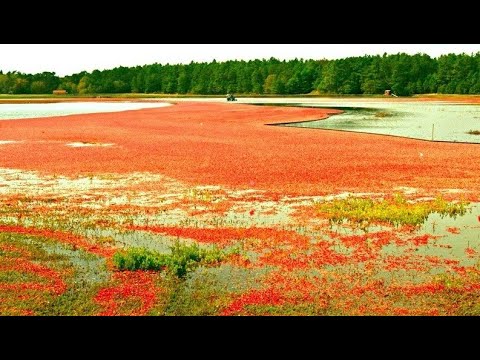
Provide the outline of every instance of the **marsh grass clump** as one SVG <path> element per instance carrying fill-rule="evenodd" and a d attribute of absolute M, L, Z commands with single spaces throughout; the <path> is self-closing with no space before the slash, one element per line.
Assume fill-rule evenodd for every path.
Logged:
<path fill-rule="evenodd" d="M 427 219 L 430 214 L 435 213 L 445 216 L 449 216 L 453 217 L 465 214 L 468 203 L 462 201 L 457 203 L 452 202 L 448 202 L 441 197 L 437 197 L 434 201 L 418 202 L 408 202 L 401 194 L 395 194 L 392 198 L 376 200 L 367 198 L 360 198 L 351 196 L 344 199 L 338 199 L 328 202 L 316 203 L 316 206 L 321 215 L 326 217 L 332 224 L 340 224 L 347 221 L 364 229 L 373 223 L 386 223 L 397 227 L 403 225 L 419 226 Z"/>
<path fill-rule="evenodd" d="M 390 117 L 394 115 L 390 112 L 386 111 L 378 111 L 373 115 L 377 118 L 381 118 Z"/>
<path fill-rule="evenodd" d="M 171 254 L 165 254 L 143 248 L 132 248 L 125 251 L 119 251 L 114 254 L 113 259 L 114 265 L 120 270 L 152 270 L 159 271 L 166 270 L 180 278 L 184 278 L 186 274 L 201 265 L 210 265 L 220 263 L 226 255 L 226 253 L 217 248 L 208 249 L 200 248 L 198 244 L 187 245 L 178 241 L 170 248 Z"/>
<path fill-rule="evenodd" d="M 211 191 L 206 189 L 202 189 L 192 188 L 193 189 L 189 189 L 184 195 L 184 199 L 185 198 L 191 201 L 209 203 L 215 200 L 216 200 L 216 198 L 215 194 Z"/>
<path fill-rule="evenodd" d="M 125 251 L 118 251 L 114 254 L 113 259 L 114 265 L 120 270 L 162 270 L 166 266 L 166 262 L 165 255 L 143 248 L 132 248 Z"/>
<path fill-rule="evenodd" d="M 467 133 L 467 134 L 474 135 L 480 135 L 480 130 L 469 130 Z"/>

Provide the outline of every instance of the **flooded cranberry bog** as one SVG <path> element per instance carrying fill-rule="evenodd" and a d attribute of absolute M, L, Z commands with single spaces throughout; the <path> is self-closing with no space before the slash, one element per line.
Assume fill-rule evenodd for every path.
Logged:
<path fill-rule="evenodd" d="M 265 125 L 334 119 L 342 110 L 308 106 L 256 106 L 242 102 L 170 100 L 171 106 L 122 108 L 120 112 L 92 109 L 99 112 L 36 118 L 0 119 L 0 315 L 476 315 L 480 313 L 480 144 L 438 142 L 326 129 Z M 468 105 L 473 120 L 478 105 Z"/>

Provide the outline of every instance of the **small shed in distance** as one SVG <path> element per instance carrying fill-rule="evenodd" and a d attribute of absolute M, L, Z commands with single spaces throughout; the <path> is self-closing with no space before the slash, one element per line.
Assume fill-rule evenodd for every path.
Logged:
<path fill-rule="evenodd" d="M 67 93 L 67 91 L 65 90 L 53 90 L 53 95 L 66 95 Z"/>
<path fill-rule="evenodd" d="M 391 96 L 392 95 L 391 90 L 385 90 L 384 95 L 385 96 Z"/>

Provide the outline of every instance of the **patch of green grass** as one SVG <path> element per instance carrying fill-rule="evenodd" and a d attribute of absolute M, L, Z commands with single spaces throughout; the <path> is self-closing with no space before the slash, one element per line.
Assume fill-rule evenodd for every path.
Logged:
<path fill-rule="evenodd" d="M 456 316 L 480 316 L 480 290 L 475 290 L 471 292 L 466 292 L 464 288 L 470 288 L 472 284 L 478 284 L 480 281 L 479 265 L 477 264 L 474 271 L 469 272 L 463 276 L 453 273 L 446 273 L 437 275 L 434 281 L 446 287 L 442 295 L 445 305 L 450 304 L 455 304 L 453 315 Z"/>
<path fill-rule="evenodd" d="M 21 251 L 27 251 L 29 261 L 46 267 L 59 273 L 67 287 L 66 291 L 58 295 L 49 292 L 34 290 L 19 290 L 0 293 L 0 315 L 21 315 L 28 312 L 34 315 L 46 316 L 59 315 L 94 315 L 98 313 L 100 307 L 93 300 L 98 291 L 108 280 L 109 276 L 104 259 L 79 249 L 73 251 L 69 246 L 47 238 L 13 233 L 0 233 L 0 243 L 7 245 L 14 245 L 20 251 L 3 251 L 0 255 L 0 263 L 10 260 L 20 259 L 24 257 Z M 8 271 L 0 271 L 0 284 L 18 284 L 27 283 L 42 284 L 47 280 L 29 272 Z"/>
<path fill-rule="evenodd" d="M 184 316 L 214 316 L 218 314 L 231 303 L 233 294 L 240 294 L 250 289 L 259 287 L 259 280 L 265 273 L 265 269 L 247 269 L 225 264 L 215 267 L 205 267 L 201 266 L 191 273 L 184 281 L 173 276 L 167 277 L 161 284 L 162 288 L 165 290 L 157 307 L 152 310 L 151 315 Z"/>
<path fill-rule="evenodd" d="M 33 282 L 41 284 L 48 282 L 45 279 L 35 274 L 21 272 L 15 271 L 2 271 L 0 274 L 0 284 L 15 283 L 23 282 L 24 283 L 29 282 Z M 2 255 L 0 253 L 0 258 Z"/>
<path fill-rule="evenodd" d="M 218 248 L 206 249 L 200 248 L 198 244 L 187 245 L 178 241 L 170 248 L 171 254 L 165 254 L 143 248 L 131 248 L 125 251 L 119 251 L 114 254 L 113 259 L 114 265 L 120 270 L 152 270 L 161 271 L 166 269 L 180 278 L 184 278 L 188 272 L 201 265 L 218 264 L 227 254 Z"/>
<path fill-rule="evenodd" d="M 43 307 L 37 310 L 36 315 L 57 316 L 89 316 L 96 315 L 102 308 L 92 300 L 95 296 L 102 285 L 91 286 L 87 283 L 81 282 L 79 283 L 74 283 L 62 294 L 54 298 Z"/>
<path fill-rule="evenodd" d="M 466 213 L 468 203 L 464 202 L 455 203 L 446 201 L 441 197 L 437 197 L 434 201 L 414 202 L 416 203 L 408 202 L 401 194 L 396 194 L 390 199 L 385 199 L 377 200 L 365 198 L 360 198 L 351 196 L 345 199 L 338 199 L 328 202 L 320 202 L 315 205 L 322 216 L 324 216 L 333 224 L 340 224 L 347 220 L 365 230 L 371 223 L 387 223 L 395 226 L 406 225 L 418 226 L 424 222 L 431 213 L 438 213 L 442 215 L 455 217 Z"/>
<path fill-rule="evenodd" d="M 162 290 L 157 299 L 156 303 L 148 313 L 148 315 L 157 316 L 214 316 L 218 315 L 232 302 L 234 297 L 246 291 L 260 287 L 260 280 L 267 272 L 265 268 L 261 269 L 247 269 L 222 263 L 219 266 L 211 267 L 200 266 L 189 274 L 186 278 L 182 279 L 168 272 L 162 273 L 162 277 L 158 279 L 158 285 Z"/>
<path fill-rule="evenodd" d="M 204 271 L 200 271 L 198 275 L 193 277 L 189 277 L 187 281 L 182 281 L 177 278 L 172 278 L 168 281 L 162 284 L 167 290 L 165 294 L 165 303 L 160 314 L 170 316 L 214 316 L 223 308 L 228 305 L 230 300 L 229 291 L 219 283 L 218 279 L 214 274 Z"/>
<path fill-rule="evenodd" d="M 332 315 L 337 316 L 342 315 L 340 311 L 334 311 L 334 309 L 326 308 L 328 309 L 323 308 L 316 303 L 312 303 L 304 302 L 306 303 L 290 304 L 288 303 L 280 305 L 247 305 L 245 308 L 246 313 L 250 315 L 257 316 L 321 316 Z"/>

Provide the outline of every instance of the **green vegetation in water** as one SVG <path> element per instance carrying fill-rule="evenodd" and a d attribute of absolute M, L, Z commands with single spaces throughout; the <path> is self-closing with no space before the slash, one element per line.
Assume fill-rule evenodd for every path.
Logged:
<path fill-rule="evenodd" d="M 156 309 L 151 310 L 152 315 L 183 316 L 213 316 L 218 314 L 219 310 L 227 306 L 230 300 L 230 293 L 219 281 L 218 276 L 208 272 L 206 268 L 201 268 L 185 280 L 172 277 L 167 278 L 163 281 L 162 286 L 165 290 L 163 298 L 163 304 Z"/>
<path fill-rule="evenodd" d="M 327 217 L 331 224 L 340 224 L 347 221 L 359 226 L 361 229 L 365 229 L 372 223 L 385 223 L 397 226 L 404 225 L 419 226 L 426 220 L 431 213 L 437 213 L 441 215 L 446 215 L 454 217 L 458 215 L 465 215 L 468 203 L 463 201 L 458 203 L 448 202 L 441 197 L 437 197 L 434 201 L 418 202 L 408 202 L 402 195 L 396 194 L 390 199 L 385 199 L 377 200 L 365 198 L 360 198 L 351 196 L 345 199 L 339 199 L 328 202 L 318 203 L 315 204 L 321 215 Z"/>
<path fill-rule="evenodd" d="M 467 133 L 467 134 L 474 135 L 480 135 L 480 130 L 469 130 Z"/>
<path fill-rule="evenodd" d="M 161 271 L 165 269 L 174 274 L 180 278 L 184 278 L 186 274 L 201 265 L 211 265 L 218 264 L 229 254 L 217 248 L 207 249 L 200 248 L 198 244 L 187 245 L 178 241 L 170 248 L 171 254 L 164 254 L 143 248 L 131 248 L 125 251 L 119 251 L 114 254 L 113 259 L 114 265 L 120 270 L 150 270 Z"/>
<path fill-rule="evenodd" d="M 110 274 L 106 267 L 104 259 L 79 249 L 73 250 L 68 246 L 47 238 L 5 232 L 0 234 L 0 244 L 6 247 L 13 246 L 19 251 L 0 251 L 0 263 L 7 268 L 0 270 L 0 286 L 19 286 L 22 290 L 16 290 L 15 294 L 9 289 L 0 291 L 0 316 L 20 315 L 28 311 L 31 315 L 44 316 L 86 316 L 98 313 L 99 307 L 94 300 L 95 295 L 101 287 L 105 285 Z M 23 270 L 8 270 L 7 264 L 25 259 L 23 252 L 29 252 L 27 263 L 33 264 L 49 269 L 40 276 L 32 272 L 28 267 Z M 37 285 L 52 285 L 52 280 L 47 278 L 49 271 L 63 274 L 62 279 L 67 287 L 65 292 L 58 295 L 47 288 L 35 287 Z M 35 284 L 34 289 L 28 289 L 31 284 Z"/>
<path fill-rule="evenodd" d="M 217 267 L 200 267 L 188 275 L 187 279 L 180 279 L 175 276 L 165 276 L 160 285 L 163 290 L 159 297 L 159 301 L 156 305 L 149 313 L 150 315 L 185 316 L 215 316 L 221 313 L 222 309 L 226 308 L 231 302 L 233 298 L 249 290 L 261 287 L 259 280 L 270 271 L 267 269 L 247 269 L 227 264 L 222 264 Z"/>

